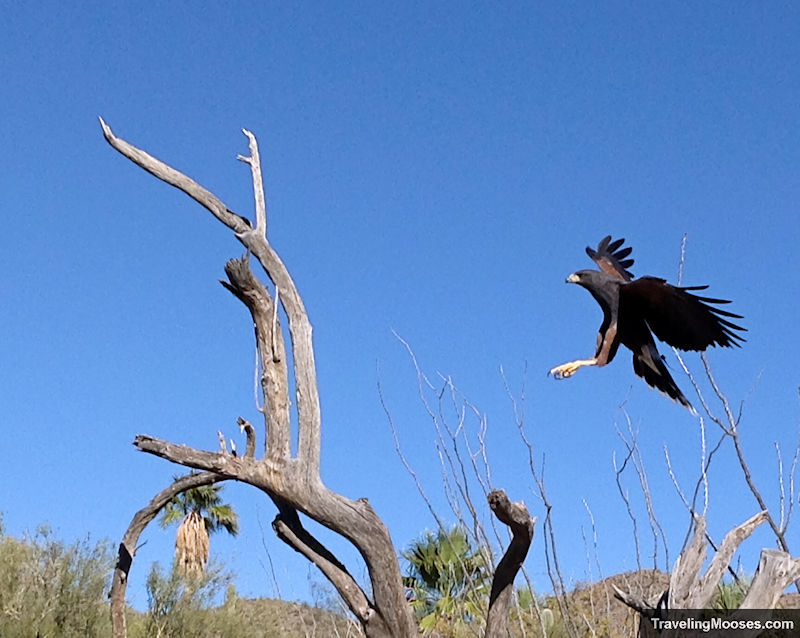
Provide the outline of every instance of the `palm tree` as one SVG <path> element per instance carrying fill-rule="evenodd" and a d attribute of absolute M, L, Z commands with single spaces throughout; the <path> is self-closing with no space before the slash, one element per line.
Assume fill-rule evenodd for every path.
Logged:
<path fill-rule="evenodd" d="M 181 520 L 176 536 L 176 562 L 179 568 L 186 573 L 203 571 L 209 557 L 209 538 L 211 534 L 222 529 L 235 536 L 238 532 L 238 516 L 229 504 L 224 504 L 220 495 L 223 486 L 209 485 L 190 489 L 177 495 L 165 506 L 159 521 L 162 529 Z"/>
<path fill-rule="evenodd" d="M 404 581 L 410 601 L 423 631 L 440 635 L 456 635 L 463 626 L 483 616 L 490 578 L 485 553 L 472 548 L 467 533 L 459 525 L 449 531 L 441 530 L 437 533 L 428 532 L 413 542 L 403 554 L 408 564 L 408 571 Z"/>

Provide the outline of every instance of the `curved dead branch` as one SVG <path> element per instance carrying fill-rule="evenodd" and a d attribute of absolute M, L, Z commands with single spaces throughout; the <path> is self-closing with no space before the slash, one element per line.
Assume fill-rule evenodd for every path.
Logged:
<path fill-rule="evenodd" d="M 486 638 L 499 638 L 509 635 L 509 613 L 512 597 L 514 580 L 527 555 L 533 536 L 536 518 L 532 518 L 523 502 L 511 503 L 504 490 L 493 490 L 487 495 L 490 507 L 497 518 L 511 529 L 512 535 L 511 543 L 496 568 L 491 589 L 485 634 Z"/>
<path fill-rule="evenodd" d="M 127 634 L 125 606 L 125 599 L 128 577 L 140 535 L 147 526 L 174 497 L 187 490 L 216 483 L 226 479 L 222 476 L 209 471 L 196 474 L 190 474 L 177 479 L 168 487 L 157 494 L 150 503 L 135 514 L 119 546 L 118 557 L 109 594 L 113 638 L 126 638 Z"/>
<path fill-rule="evenodd" d="M 340 561 L 311 534 L 303 526 L 295 509 L 279 504 L 280 512 L 273 521 L 272 525 L 277 537 L 318 567 L 333 585 L 359 620 L 363 623 L 368 621 L 373 611 L 365 593 Z"/>

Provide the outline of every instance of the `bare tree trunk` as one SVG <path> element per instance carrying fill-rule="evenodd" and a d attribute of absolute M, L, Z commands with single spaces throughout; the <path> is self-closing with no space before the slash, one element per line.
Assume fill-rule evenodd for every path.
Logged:
<path fill-rule="evenodd" d="M 406 600 L 395 550 L 387 528 L 365 499 L 351 500 L 329 490 L 322 482 L 319 474 L 321 417 L 312 340 L 312 328 L 301 297 L 287 269 L 266 238 L 267 221 L 257 143 L 253 134 L 244 130 L 250 145 L 250 156 L 238 158 L 251 166 L 256 204 L 256 226 L 230 210 L 219 198 L 180 172 L 121 139 L 101 120 L 104 136 L 112 147 L 148 172 L 189 195 L 227 226 L 248 251 L 246 258 L 229 261 L 225 269 L 229 281 L 223 284 L 246 305 L 253 319 L 262 370 L 261 385 L 264 398 L 266 452 L 263 458 L 237 457 L 221 452 L 201 451 L 147 436 L 136 436 L 134 443 L 139 449 L 176 463 L 213 473 L 214 480 L 232 479 L 248 483 L 266 492 L 278 505 L 281 513 L 274 524 L 279 537 L 318 566 L 337 589 L 369 637 L 409 638 L 418 634 Z M 333 555 L 301 526 L 297 511 L 304 514 L 351 541 L 364 558 L 371 582 L 371 599 Z M 291 456 L 290 385 L 286 352 L 277 310 L 280 304 L 288 319 L 297 413 L 297 455 Z M 274 297 L 250 270 L 249 255 L 255 256 L 274 286 Z M 124 544 L 129 555 L 131 545 Z"/>
<path fill-rule="evenodd" d="M 510 528 L 513 536 L 510 544 L 495 570 L 490 597 L 485 634 L 485 638 L 503 638 L 510 635 L 509 622 L 509 614 L 512 598 L 514 580 L 526 557 L 532 540 L 536 519 L 531 517 L 523 502 L 511 503 L 504 490 L 494 490 L 487 496 L 490 506 L 496 517 Z"/>

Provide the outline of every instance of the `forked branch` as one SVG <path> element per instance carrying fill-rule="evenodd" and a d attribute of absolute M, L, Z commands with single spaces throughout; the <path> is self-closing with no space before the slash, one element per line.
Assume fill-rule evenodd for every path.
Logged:
<path fill-rule="evenodd" d="M 633 609 L 645 615 L 653 615 L 657 609 L 664 610 L 699 609 L 710 608 L 721 578 L 738 547 L 760 525 L 769 519 L 767 512 L 762 511 L 733 529 L 727 534 L 703 576 L 699 576 L 706 559 L 707 544 L 706 537 L 706 523 L 704 517 L 696 516 L 693 538 L 677 560 L 671 575 L 669 588 L 661 597 L 658 602 L 643 600 L 615 587 L 617 598 Z M 739 609 L 774 609 L 783 590 L 800 575 L 800 561 L 779 550 L 764 549 L 762 553 L 758 569 Z"/>
<path fill-rule="evenodd" d="M 149 154 L 115 135 L 101 117 L 100 121 L 105 139 L 114 149 L 151 174 L 184 192 L 207 209 L 220 221 L 233 231 L 236 237 L 259 262 L 276 288 L 280 290 L 280 301 L 288 317 L 294 363 L 296 403 L 298 416 L 298 458 L 302 460 L 303 468 L 310 478 L 318 475 L 320 447 L 320 409 L 312 337 L 312 328 L 301 297 L 291 276 L 280 258 L 268 242 L 266 236 L 266 220 L 262 227 L 254 228 L 247 219 L 233 212 L 215 195 L 192 179 Z M 250 165 L 252 174 L 261 174 L 260 161 L 257 152 L 244 160 Z M 248 137 L 252 149 L 258 147 L 251 133 Z"/>

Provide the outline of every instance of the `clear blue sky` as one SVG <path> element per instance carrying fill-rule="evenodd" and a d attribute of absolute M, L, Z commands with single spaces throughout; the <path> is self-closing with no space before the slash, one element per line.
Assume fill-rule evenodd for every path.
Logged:
<path fill-rule="evenodd" d="M 377 369 L 406 451 L 440 505 L 439 473 L 429 421 L 418 400 L 413 365 L 392 330 L 410 342 L 427 374 L 446 373 L 487 416 L 495 482 L 543 517 L 498 369 L 502 365 L 514 390 L 526 387 L 529 436 L 547 460 L 546 476 L 565 575 L 573 583 L 588 576 L 581 529 L 589 526 L 584 497 L 595 515 L 603 574 L 635 568 L 629 522 L 613 481 L 612 454 L 624 451 L 614 431 L 623 400 L 640 434 L 640 445 L 673 560 L 683 540 L 687 518 L 666 473 L 662 449 L 668 444 L 684 486 L 696 477 L 698 428 L 694 418 L 635 379 L 626 351 L 605 370 L 590 369 L 563 383 L 544 376 L 549 367 L 592 353 L 601 311 L 585 290 L 563 284 L 566 274 L 591 265 L 582 250 L 611 232 L 634 246 L 635 273 L 676 277 L 681 237 L 689 235 L 685 283 L 711 285 L 711 295 L 732 299 L 749 330 L 743 349 L 710 353 L 719 381 L 736 406 L 746 399 L 742 432 L 756 478 L 773 508 L 778 503 L 774 441 L 790 456 L 798 424 L 797 256 L 800 149 L 800 8 L 794 3 L 339 3 L 214 5 L 44 2 L 3 4 L 0 117 L 2 220 L 0 415 L 4 436 L 0 507 L 12 535 L 48 521 L 67 541 L 88 534 L 118 542 L 132 515 L 180 469 L 135 451 L 130 442 L 139 432 L 214 450 L 217 428 L 234 434 L 237 415 L 254 419 L 252 334 L 246 310 L 218 284 L 225 260 L 242 252 L 232 235 L 193 202 L 135 167 L 104 144 L 96 118 L 100 114 L 122 136 L 191 175 L 244 215 L 252 211 L 250 173 L 234 156 L 247 151 L 242 126 L 259 135 L 270 211 L 270 237 L 296 278 L 314 323 L 323 412 L 323 479 L 349 497 L 367 496 L 388 524 L 399 548 L 433 524 L 397 458 L 376 389 Z M 225 492 L 241 512 L 243 532 L 235 542 L 215 537 L 211 551 L 227 558 L 245 595 L 275 595 L 264 566 L 268 547 L 285 598 L 308 598 L 307 565 L 271 535 L 271 504 L 250 487 L 230 485 Z M 716 539 L 757 510 L 727 452 L 712 472 L 711 531 Z M 152 528 L 133 568 L 132 603 L 144 606 L 143 578 L 151 561 L 169 562 L 173 533 Z M 526 565 L 541 588 L 547 590 L 541 527 Z M 763 533 L 745 546 L 741 565 L 752 572 L 760 549 L 774 542 Z M 692 400 L 689 384 L 665 347 L 677 382 Z M 363 568 L 342 548 L 355 574 Z"/>

